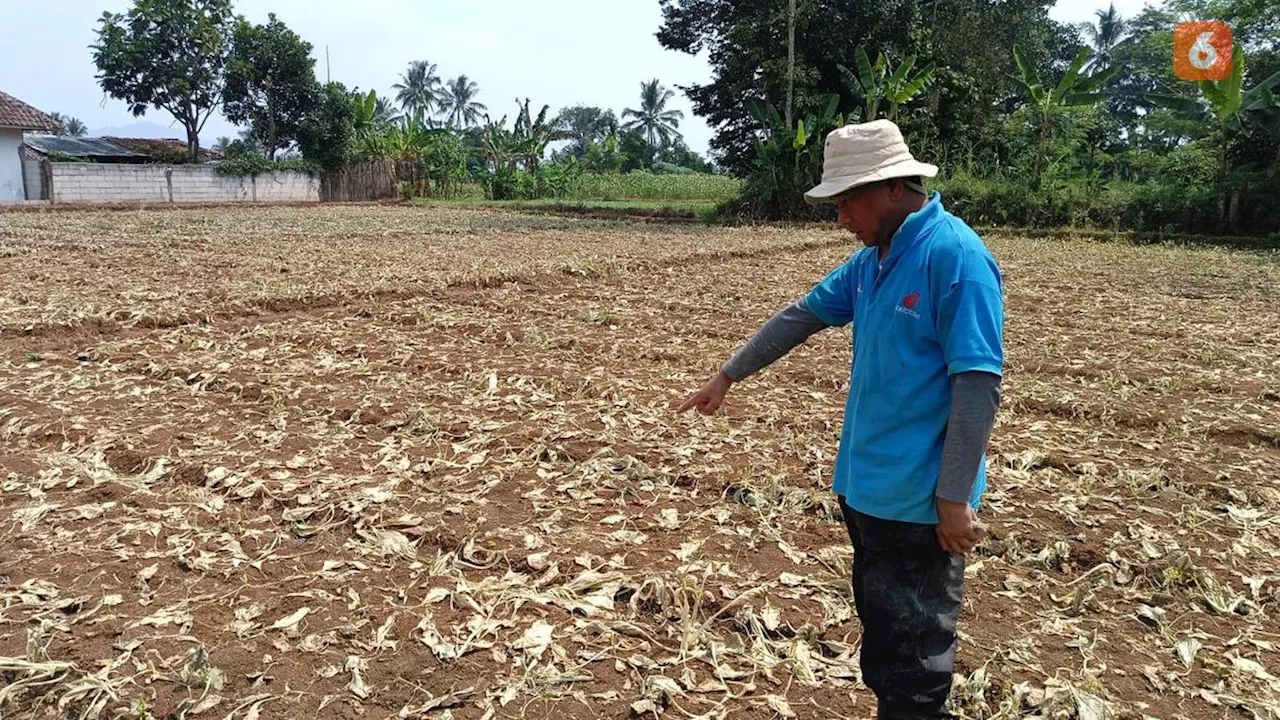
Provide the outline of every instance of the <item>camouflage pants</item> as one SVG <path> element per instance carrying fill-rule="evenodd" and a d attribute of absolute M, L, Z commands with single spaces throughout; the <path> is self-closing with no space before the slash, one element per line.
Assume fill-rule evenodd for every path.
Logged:
<path fill-rule="evenodd" d="M 957 646 L 956 627 L 961 608 L 964 573 L 964 557 L 946 552 L 937 542 L 934 526 L 878 519 L 861 513 L 847 506 L 842 499 L 841 504 L 854 551 L 852 580 L 855 604 L 863 629 L 860 663 L 864 681 L 877 697 L 879 720 L 915 720 L 951 718 L 945 707 L 951 689 L 953 665 Z"/>

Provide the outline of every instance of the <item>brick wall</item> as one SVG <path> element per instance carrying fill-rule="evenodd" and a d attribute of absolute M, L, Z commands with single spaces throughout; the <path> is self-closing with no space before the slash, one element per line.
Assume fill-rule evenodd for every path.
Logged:
<path fill-rule="evenodd" d="M 295 172 L 270 172 L 255 176 L 238 177 L 220 174 L 212 166 L 196 165 L 148 165 L 77 163 L 52 163 L 52 202 L 57 203 L 170 203 L 291 202 L 319 202 L 319 180 L 307 174 Z"/>

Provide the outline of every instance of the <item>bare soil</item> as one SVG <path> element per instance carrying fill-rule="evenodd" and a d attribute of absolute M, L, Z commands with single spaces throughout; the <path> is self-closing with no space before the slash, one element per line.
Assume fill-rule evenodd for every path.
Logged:
<path fill-rule="evenodd" d="M 709 717 L 875 717 L 856 659 L 861 630 L 848 595 L 849 546 L 829 485 L 849 371 L 849 330 L 825 332 L 735 390 L 719 417 L 677 416 L 671 410 L 767 318 L 848 257 L 851 239 L 819 229 L 712 229 L 397 206 L 9 213 L 0 218 L 0 478 L 0 682 L 4 716 L 171 717 Z M 966 718 L 1264 718 L 1276 715 L 1280 595 L 1280 264 L 1256 254 L 995 236 L 987 238 L 1006 276 L 1008 369 L 982 516 L 992 533 L 970 558 L 953 706 Z"/>

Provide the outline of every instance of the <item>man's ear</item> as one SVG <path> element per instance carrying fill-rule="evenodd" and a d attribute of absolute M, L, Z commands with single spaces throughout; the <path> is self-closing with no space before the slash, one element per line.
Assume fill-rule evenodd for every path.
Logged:
<path fill-rule="evenodd" d="M 891 202 L 896 204 L 900 202 L 906 190 L 906 188 L 902 178 L 893 178 L 888 181 L 888 195 Z"/>

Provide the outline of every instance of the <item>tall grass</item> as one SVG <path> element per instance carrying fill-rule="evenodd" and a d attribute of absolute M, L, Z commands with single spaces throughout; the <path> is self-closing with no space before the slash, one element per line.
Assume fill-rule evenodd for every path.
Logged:
<path fill-rule="evenodd" d="M 736 196 L 741 190 L 741 180 L 726 176 L 709 174 L 667 174 L 659 175 L 638 171 L 624 174 L 610 173 L 584 173 L 574 183 L 566 199 L 577 200 L 655 200 L 719 202 Z"/>

